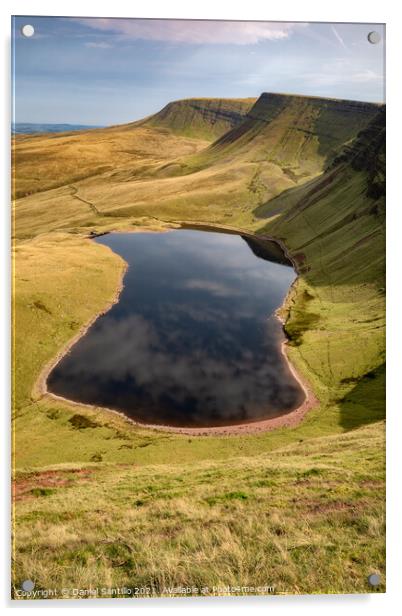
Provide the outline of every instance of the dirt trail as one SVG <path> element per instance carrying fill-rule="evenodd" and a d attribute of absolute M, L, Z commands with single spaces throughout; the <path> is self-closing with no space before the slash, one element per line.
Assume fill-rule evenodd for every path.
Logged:
<path fill-rule="evenodd" d="M 78 195 L 78 188 L 74 185 L 70 184 L 68 187 L 72 190 L 72 196 L 89 206 L 94 213 L 99 216 L 103 215 L 102 214 L 98 209 L 92 202 L 86 200 Z"/>

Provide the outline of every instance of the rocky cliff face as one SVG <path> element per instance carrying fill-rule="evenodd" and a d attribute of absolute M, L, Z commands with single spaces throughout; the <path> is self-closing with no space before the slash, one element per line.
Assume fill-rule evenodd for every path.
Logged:
<path fill-rule="evenodd" d="M 255 99 L 215 99 L 201 98 L 199 99 L 188 99 L 171 102 L 159 112 L 146 120 L 147 125 L 157 127 L 166 128 L 177 134 L 189 137 L 199 138 L 212 141 L 218 138 L 223 134 L 241 123 L 249 110 L 255 102 Z"/>

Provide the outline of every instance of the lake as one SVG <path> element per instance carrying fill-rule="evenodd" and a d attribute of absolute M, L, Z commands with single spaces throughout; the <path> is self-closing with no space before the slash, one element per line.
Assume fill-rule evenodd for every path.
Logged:
<path fill-rule="evenodd" d="M 211 427 L 253 422 L 285 414 L 299 406 L 304 401 L 304 392 L 292 374 L 281 351 L 284 334 L 274 311 L 281 305 L 296 274 L 277 244 L 235 234 L 185 229 L 164 232 L 110 233 L 92 240 L 109 247 L 128 263 L 119 300 L 105 315 L 101 315 L 54 368 L 48 377 L 47 386 L 50 392 L 71 400 L 116 410 L 141 423 L 182 427 Z"/>

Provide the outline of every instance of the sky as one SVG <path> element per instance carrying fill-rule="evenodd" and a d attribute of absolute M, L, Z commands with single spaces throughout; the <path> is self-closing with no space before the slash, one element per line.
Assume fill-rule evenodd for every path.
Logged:
<path fill-rule="evenodd" d="M 384 102 L 384 48 L 385 26 L 376 24 L 195 21 L 173 20 L 45 17 L 19 16 L 13 19 L 14 122 L 109 125 L 133 121 L 155 113 L 171 101 L 190 97 L 257 97 L 263 92 L 278 92 L 377 102 Z M 21 33 L 21 27 L 26 24 L 34 25 L 35 35 L 26 39 Z M 381 43 L 369 44 L 367 34 L 374 30 L 381 34 Z"/>

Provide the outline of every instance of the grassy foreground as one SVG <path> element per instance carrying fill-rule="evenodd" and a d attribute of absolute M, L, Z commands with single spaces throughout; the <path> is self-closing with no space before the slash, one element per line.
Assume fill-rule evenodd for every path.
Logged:
<path fill-rule="evenodd" d="M 17 196 L 28 187 L 35 165 L 42 183 L 15 203 L 14 316 L 15 331 L 14 414 L 15 524 L 13 564 L 14 588 L 30 576 L 38 588 L 92 588 L 106 586 L 146 586 L 156 596 L 171 586 L 274 586 L 277 593 L 368 592 L 367 575 L 379 571 L 384 581 L 384 432 L 384 195 L 378 188 L 381 126 L 372 126 L 373 108 L 359 137 L 343 128 L 346 150 L 311 137 L 291 147 L 292 128 L 298 115 L 311 120 L 296 136 L 320 126 L 316 107 L 302 100 L 300 109 L 294 100 L 274 119 L 248 118 L 246 130 L 205 149 L 206 142 L 164 128 L 139 126 L 91 131 L 83 136 L 60 136 L 71 145 L 49 150 L 48 136 L 17 139 Z M 91 231 L 143 228 L 158 229 L 181 220 L 215 223 L 283 238 L 301 273 L 283 308 L 291 360 L 312 385 L 320 403 L 298 427 L 248 436 L 188 437 L 133 426 L 119 416 L 42 396 L 36 385 L 41 370 L 114 297 L 125 265 L 117 255 L 87 238 Z M 94 169 L 89 150 L 111 166 L 85 179 L 76 176 L 77 152 L 82 151 L 81 169 Z M 343 116 L 338 109 L 333 131 L 338 131 Z M 113 144 L 104 149 L 108 130 Z M 117 155 L 121 138 L 127 150 Z M 54 185 L 56 163 L 62 171 Z M 265 139 L 257 137 L 264 126 Z M 265 144 L 273 144 L 270 155 Z"/>
<path fill-rule="evenodd" d="M 82 465 L 50 467 L 34 473 L 18 473 L 16 480 L 17 516 L 17 538 L 16 586 L 25 578 L 27 571 L 35 571 L 36 589 L 61 588 L 69 589 L 63 596 L 74 596 L 74 589 L 81 589 L 86 595 L 101 596 L 104 588 L 141 588 L 146 596 L 182 596 L 181 587 L 197 587 L 188 594 L 231 594 L 213 587 L 271 587 L 273 593 L 351 593 L 369 591 L 367 578 L 372 572 L 384 572 L 383 534 L 384 530 L 384 486 L 383 482 L 384 448 L 382 427 L 375 425 L 340 436 L 314 439 L 276 450 L 275 455 L 238 456 L 221 461 L 182 465 Z M 244 589 L 232 594 L 247 594 Z"/>

